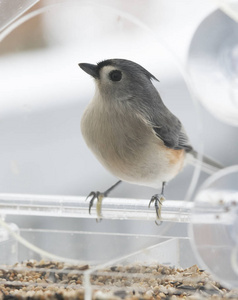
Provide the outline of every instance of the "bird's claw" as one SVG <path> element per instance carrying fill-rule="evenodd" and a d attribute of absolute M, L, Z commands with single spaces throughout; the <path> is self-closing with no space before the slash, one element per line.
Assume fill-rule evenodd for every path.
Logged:
<path fill-rule="evenodd" d="M 104 199 L 104 194 L 98 191 L 96 192 L 92 191 L 88 196 L 86 199 L 91 198 L 89 204 L 89 214 L 91 214 L 91 209 L 94 203 L 95 199 L 97 199 L 96 209 L 97 213 L 98 220 L 100 220 L 102 217 L 101 209 L 102 203 L 103 197 Z"/>
<path fill-rule="evenodd" d="M 165 198 L 163 194 L 156 194 L 152 196 L 150 201 L 148 207 L 150 207 L 150 205 L 154 202 L 157 220 L 161 221 L 161 210 L 163 202 L 164 200 L 165 202 Z M 158 224 L 157 221 L 156 224 Z"/>
<path fill-rule="evenodd" d="M 93 205 L 94 201 L 97 197 L 97 194 L 100 192 L 96 192 L 92 191 L 87 197 L 86 200 L 87 202 L 88 198 L 91 198 L 89 204 L 89 214 L 91 214 L 91 209 Z"/>

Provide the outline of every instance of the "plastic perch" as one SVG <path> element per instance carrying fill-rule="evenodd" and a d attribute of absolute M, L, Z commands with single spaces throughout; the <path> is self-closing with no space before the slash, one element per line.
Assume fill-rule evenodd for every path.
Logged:
<path fill-rule="evenodd" d="M 88 201 L 85 201 L 86 197 L 64 196 L 38 195 L 22 194 L 0 194 L 0 215 L 21 215 L 65 217 L 80 218 L 96 218 L 96 204 L 92 209 L 89 215 Z M 140 199 L 110 198 L 106 198 L 103 200 L 102 211 L 102 218 L 109 219 L 119 219 L 142 220 L 155 220 L 155 210 L 152 206 L 148 208 L 149 200 Z M 190 221 L 191 211 L 193 204 L 192 202 L 182 201 L 167 200 L 163 203 L 162 212 L 162 221 L 179 222 L 184 222 L 188 223 Z"/>

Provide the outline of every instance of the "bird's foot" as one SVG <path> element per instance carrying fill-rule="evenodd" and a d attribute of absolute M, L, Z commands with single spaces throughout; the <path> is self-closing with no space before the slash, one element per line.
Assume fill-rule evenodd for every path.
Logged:
<path fill-rule="evenodd" d="M 105 196 L 105 194 L 98 191 L 96 192 L 92 191 L 88 196 L 86 199 L 91 198 L 89 204 L 89 214 L 91 214 L 91 209 L 94 203 L 95 199 L 97 199 L 96 209 L 97 215 L 97 221 L 100 221 L 102 218 L 102 201 Z"/>
<path fill-rule="evenodd" d="M 89 204 L 89 214 L 91 214 L 91 209 L 94 203 L 94 200 L 97 199 L 96 209 L 97 215 L 97 221 L 100 221 L 102 218 L 102 202 L 103 198 L 107 197 L 110 192 L 118 185 L 121 183 L 121 180 L 119 180 L 113 185 L 105 191 L 102 193 L 98 191 L 96 192 L 92 191 L 88 196 L 86 199 L 91 198 Z"/>
<path fill-rule="evenodd" d="M 162 223 L 161 218 L 161 211 L 163 202 L 166 200 L 163 194 L 156 194 L 152 196 L 150 201 L 149 204 L 149 208 L 151 204 L 151 203 L 155 202 L 154 203 L 156 214 L 156 221 L 155 221 L 157 225 L 161 224 Z M 158 222 L 159 220 L 159 224 Z"/>

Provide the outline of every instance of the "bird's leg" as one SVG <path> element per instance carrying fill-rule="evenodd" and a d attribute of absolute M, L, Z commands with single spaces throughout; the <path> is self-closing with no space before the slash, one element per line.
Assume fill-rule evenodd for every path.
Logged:
<path fill-rule="evenodd" d="M 160 194 L 156 194 L 152 196 L 150 201 L 149 204 L 149 208 L 152 202 L 153 203 L 154 202 L 156 213 L 157 220 L 161 221 L 161 210 L 163 201 L 165 201 L 164 192 L 164 190 L 166 182 L 163 182 L 162 185 L 162 189 Z"/>
<path fill-rule="evenodd" d="M 91 209 L 94 203 L 94 200 L 97 199 L 97 204 L 96 206 L 97 216 L 100 220 L 102 216 L 101 212 L 102 202 L 102 201 L 104 197 L 107 197 L 110 192 L 120 183 L 121 183 L 121 180 L 120 180 L 117 182 L 104 192 L 102 193 L 98 191 L 96 192 L 92 191 L 88 196 L 86 199 L 91 198 L 89 204 L 89 214 L 91 214 Z"/>

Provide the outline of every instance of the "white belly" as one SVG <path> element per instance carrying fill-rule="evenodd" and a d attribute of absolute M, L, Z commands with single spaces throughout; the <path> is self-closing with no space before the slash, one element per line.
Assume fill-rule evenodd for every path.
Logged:
<path fill-rule="evenodd" d="M 115 110 L 102 110 L 102 106 L 93 100 L 87 108 L 82 118 L 81 125 L 82 134 L 88 146 L 105 168 L 121 180 L 136 184 L 148 186 L 156 188 L 160 187 L 162 182 L 167 182 L 173 178 L 182 169 L 184 158 L 184 151 L 181 152 L 181 157 L 177 160 L 173 159 L 172 155 L 174 150 L 168 149 L 158 137 L 153 133 L 153 131 L 145 122 L 135 115 L 130 115 L 125 111 L 120 114 L 114 112 Z"/>

